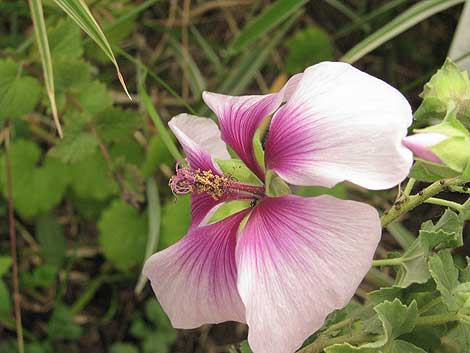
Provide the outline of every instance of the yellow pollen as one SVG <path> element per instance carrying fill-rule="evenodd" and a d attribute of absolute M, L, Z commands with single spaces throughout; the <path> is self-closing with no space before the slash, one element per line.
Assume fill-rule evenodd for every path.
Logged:
<path fill-rule="evenodd" d="M 213 174 L 212 171 L 202 171 L 199 169 L 197 169 L 194 175 L 194 188 L 197 193 L 206 193 L 213 197 L 216 200 L 220 199 L 226 191 L 226 187 L 234 178 L 227 176 L 221 176 Z"/>

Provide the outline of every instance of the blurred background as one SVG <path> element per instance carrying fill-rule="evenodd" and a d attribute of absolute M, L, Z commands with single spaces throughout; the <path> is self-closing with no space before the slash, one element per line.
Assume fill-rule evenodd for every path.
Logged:
<path fill-rule="evenodd" d="M 184 235 L 189 223 L 189 198 L 172 196 L 167 184 L 176 164 L 152 121 L 158 115 L 165 124 L 174 115 L 183 112 L 212 116 L 201 100 L 202 90 L 208 90 L 235 95 L 267 93 L 279 89 L 289 76 L 321 61 L 343 59 L 397 87 L 416 109 L 423 85 L 445 60 L 462 10 L 463 1 L 357 0 L 276 1 L 262 0 L 147 0 L 91 0 L 87 3 L 110 42 L 133 100 L 129 100 L 116 77 L 115 67 L 91 39 L 51 0 L 44 0 L 44 13 L 52 58 L 57 106 L 65 137 L 59 140 L 53 121 L 42 72 L 40 54 L 36 46 L 28 2 L 0 0 L 0 120 L 2 124 L 0 162 L 0 353 L 17 352 L 15 322 L 13 312 L 12 262 L 7 205 L 8 196 L 7 169 L 11 171 L 13 215 L 17 246 L 23 332 L 27 353 L 67 352 L 156 353 L 199 353 L 236 352 L 247 331 L 244 325 L 233 323 L 205 326 L 197 330 L 179 331 L 173 329 L 140 273 L 146 254 L 170 246 Z M 397 191 L 369 192 L 351 185 L 341 184 L 333 189 L 303 188 L 298 191 L 306 196 L 327 192 L 339 197 L 365 201 L 384 211 L 393 202 Z M 378 252 L 394 250 L 398 239 L 414 232 L 425 215 L 429 218 L 440 212 L 428 204 L 388 230 Z M 360 301 L 365 292 L 392 281 L 387 272 L 372 270 L 358 291 L 356 299 Z M 10 168 L 6 164 L 5 143 L 9 146 Z M 141 98 L 147 94 L 156 112 Z"/>

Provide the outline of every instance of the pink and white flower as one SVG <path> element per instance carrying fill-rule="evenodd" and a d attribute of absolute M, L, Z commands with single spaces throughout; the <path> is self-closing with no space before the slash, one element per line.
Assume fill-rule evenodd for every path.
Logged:
<path fill-rule="evenodd" d="M 249 343 L 254 353 L 290 353 L 299 348 L 307 337 L 321 327 L 327 315 L 349 302 L 369 268 L 381 234 L 381 228 L 377 210 L 366 204 L 323 196 L 310 198 L 293 195 L 268 197 L 263 186 L 246 184 L 222 173 L 215 159 L 230 159 L 225 143 L 229 145 L 260 180 L 264 182 L 267 169 L 273 171 L 289 184 L 331 186 L 346 180 L 373 190 L 393 187 L 406 177 L 412 164 L 412 153 L 401 144 L 412 119 L 410 106 L 399 92 L 384 82 L 343 63 L 325 62 L 309 68 L 290 79 L 280 92 L 272 94 L 235 97 L 205 92 L 202 97 L 218 118 L 220 128 L 210 119 L 181 114 L 170 121 L 169 125 L 182 145 L 187 157 L 187 166 L 177 166 L 177 174 L 170 182 L 175 193 L 192 192 L 192 224 L 186 236 L 178 243 L 150 257 L 143 268 L 161 304 L 175 327 L 189 329 L 205 324 L 232 320 L 247 323 L 249 327 Z M 240 199 L 252 200 L 251 206 L 216 223 L 207 223 L 213 212 L 221 203 Z M 264 145 L 265 169 L 256 161 L 253 144 L 254 135 L 263 120 L 272 115 Z"/>

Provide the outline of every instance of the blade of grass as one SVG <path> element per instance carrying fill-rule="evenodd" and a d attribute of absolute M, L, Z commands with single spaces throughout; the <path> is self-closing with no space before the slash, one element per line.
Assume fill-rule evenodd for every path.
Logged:
<path fill-rule="evenodd" d="M 58 134 L 62 139 L 63 134 L 59 119 L 58 114 L 55 96 L 55 92 L 52 62 L 44 16 L 42 2 L 41 0 L 29 0 L 30 11 L 34 27 L 35 36 L 42 65 L 45 84 L 48 97 L 50 102 L 53 118 Z"/>
<path fill-rule="evenodd" d="M 149 258 L 154 251 L 155 251 L 158 244 L 160 233 L 160 229 L 161 211 L 159 194 L 157 185 L 152 177 L 147 180 L 146 186 L 148 206 L 149 230 L 147 243 L 145 253 L 145 259 Z M 136 285 L 134 292 L 138 295 L 141 293 L 148 279 L 142 274 L 141 274 Z"/>
<path fill-rule="evenodd" d="M 207 59 L 211 62 L 217 74 L 220 75 L 224 70 L 224 68 L 221 61 L 211 46 L 207 41 L 200 33 L 195 26 L 191 25 L 190 30 L 195 40 L 199 45 L 206 55 Z"/>
<path fill-rule="evenodd" d="M 236 54 L 253 43 L 263 35 L 269 32 L 279 24 L 288 18 L 309 0 L 277 0 L 276 2 L 266 7 L 264 11 L 258 16 L 247 23 L 243 29 L 239 32 L 230 45 L 228 50 L 229 54 Z"/>
<path fill-rule="evenodd" d="M 323 0 L 329 5 L 334 8 L 353 21 L 358 21 L 361 19 L 360 16 L 355 13 L 354 10 L 342 2 L 338 0 Z"/>
<path fill-rule="evenodd" d="M 384 43 L 407 30 L 416 24 L 437 13 L 445 10 L 451 7 L 461 3 L 466 0 L 424 0 L 411 7 L 381 28 L 360 42 L 347 52 L 340 60 L 350 63 L 354 63 L 361 58 Z"/>
<path fill-rule="evenodd" d="M 104 33 L 95 19 L 84 0 L 54 0 L 57 5 L 72 18 L 77 25 L 81 27 L 102 50 L 115 66 L 118 78 L 124 90 L 130 99 L 132 99 L 128 91 L 122 75 L 120 71 L 119 66 L 109 43 Z"/>
<path fill-rule="evenodd" d="M 300 16 L 303 13 L 300 11 L 295 14 L 283 25 L 281 29 L 272 36 L 268 43 L 262 43 L 252 50 L 246 52 L 241 61 L 236 65 L 234 65 L 234 69 L 230 71 L 222 83 L 218 86 L 218 91 L 229 93 L 235 95 L 241 93 L 253 80 L 256 74 L 264 65 L 272 52 L 279 44 L 287 32 Z"/>
<path fill-rule="evenodd" d="M 135 64 L 147 74 L 151 77 L 160 85 L 174 97 L 192 114 L 196 114 L 193 108 L 170 86 L 161 78 L 156 74 L 152 72 L 150 68 L 134 57 L 122 49 L 120 48 L 115 48 L 116 51 L 130 61 Z"/>
<path fill-rule="evenodd" d="M 181 67 L 186 67 L 188 73 L 187 78 L 194 96 L 199 97 L 206 88 L 206 83 L 204 78 L 202 74 L 197 65 L 189 54 L 185 52 L 185 51 L 179 42 L 174 39 L 175 38 L 170 37 L 168 43 Z"/>
<path fill-rule="evenodd" d="M 470 52 L 470 41 L 468 35 L 468 30 L 470 27 L 470 1 L 466 1 L 457 26 L 449 51 L 448 56 L 454 61 L 458 58 L 467 53 Z M 470 70 L 470 59 L 466 58 L 467 59 L 462 60 L 458 65 L 461 69 L 466 70 Z"/>
<path fill-rule="evenodd" d="M 370 24 L 370 22 L 374 20 L 378 17 L 383 15 L 399 6 L 405 4 L 411 0 L 393 0 L 388 2 L 376 9 L 361 17 L 356 21 L 345 26 L 332 35 L 334 39 L 340 38 L 348 34 L 364 24 Z"/>
<path fill-rule="evenodd" d="M 139 95 L 142 101 L 143 105 L 147 111 L 155 125 L 163 141 L 171 154 L 176 161 L 182 160 L 183 157 L 169 134 L 168 130 L 163 123 L 159 115 L 155 109 L 150 98 L 147 93 L 143 83 L 139 88 Z"/>

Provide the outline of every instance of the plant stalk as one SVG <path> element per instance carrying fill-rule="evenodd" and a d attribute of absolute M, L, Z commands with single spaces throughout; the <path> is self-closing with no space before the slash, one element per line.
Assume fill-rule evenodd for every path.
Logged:
<path fill-rule="evenodd" d="M 16 232 L 14 216 L 14 207 L 12 185 L 12 181 L 10 153 L 10 127 L 8 122 L 7 128 L 8 132 L 5 141 L 6 172 L 7 180 L 8 217 L 9 221 L 9 231 L 13 272 L 12 277 L 14 307 L 16 326 L 18 350 L 19 353 L 24 353 L 24 341 L 22 328 L 21 307 L 21 298 L 19 290 L 18 271 L 17 251 Z"/>
<path fill-rule="evenodd" d="M 452 178 L 440 180 L 433 183 L 421 191 L 417 194 L 407 197 L 403 201 L 399 201 L 392 206 L 389 210 L 385 212 L 381 218 L 382 227 L 386 226 L 395 220 L 400 216 L 406 213 L 420 205 L 437 194 L 443 191 L 447 188 L 451 186 L 457 186 L 461 185 L 465 183 L 465 181 L 457 177 L 456 178 Z"/>

